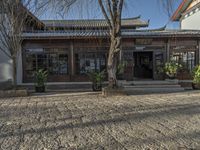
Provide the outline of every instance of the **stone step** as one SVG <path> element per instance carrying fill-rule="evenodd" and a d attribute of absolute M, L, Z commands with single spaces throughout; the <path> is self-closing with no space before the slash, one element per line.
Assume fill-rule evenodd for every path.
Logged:
<path fill-rule="evenodd" d="M 178 84 L 178 80 L 171 80 L 167 81 L 136 81 L 124 82 L 120 83 L 126 86 L 131 85 L 177 85 Z"/>
<path fill-rule="evenodd" d="M 157 84 L 153 85 L 147 85 L 149 84 L 145 85 L 125 85 L 124 88 L 179 88 L 182 86 L 178 84 L 168 85 L 157 85 L 159 84 L 155 85 Z"/>
<path fill-rule="evenodd" d="M 73 83 L 60 84 L 58 83 L 48 84 L 46 85 L 46 89 L 49 91 L 60 91 L 58 90 L 63 91 L 61 90 L 68 91 L 91 91 L 92 89 L 92 83 L 88 82 L 82 83 L 75 82 Z M 25 85 L 21 85 L 21 87 L 27 88 L 29 91 L 33 91 L 35 90 L 35 86 L 31 84 L 23 84 Z M 107 83 L 103 83 L 102 87 L 103 85 L 103 87 L 107 86 Z"/>
<path fill-rule="evenodd" d="M 75 84 L 54 84 L 52 85 L 46 85 L 46 89 L 51 90 L 64 90 L 66 89 L 71 90 L 75 91 L 73 90 L 84 89 L 91 89 L 92 87 L 92 85 L 90 84 L 77 84 L 79 85 Z M 35 90 L 35 86 L 33 85 L 23 85 L 21 86 L 27 88 L 27 89 L 32 91 Z"/>
<path fill-rule="evenodd" d="M 141 94 L 145 94 L 160 93 L 170 93 L 183 92 L 184 90 L 185 89 L 180 87 L 178 88 L 126 88 L 124 89 L 127 94 L 130 95 Z"/>

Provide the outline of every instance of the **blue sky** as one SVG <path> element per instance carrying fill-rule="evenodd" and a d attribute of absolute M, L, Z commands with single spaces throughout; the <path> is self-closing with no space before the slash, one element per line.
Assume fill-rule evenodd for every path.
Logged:
<path fill-rule="evenodd" d="M 170 19 L 166 12 L 166 11 L 159 2 L 164 0 L 127 0 L 127 4 L 124 8 L 123 15 L 124 18 L 129 17 L 133 17 L 141 15 L 141 19 L 146 20 L 150 20 L 149 28 L 152 29 L 159 28 L 165 26 L 167 23 L 167 28 L 177 28 L 179 27 L 179 23 L 169 23 L 169 19 Z M 70 10 L 65 17 L 67 19 L 86 19 L 103 18 L 102 14 L 99 10 L 99 8 L 97 4 L 95 4 L 97 0 L 92 0 L 92 2 L 88 0 L 84 4 L 78 5 L 74 5 Z M 40 18 L 43 19 L 60 19 L 60 17 L 53 17 L 54 15 L 50 13 L 45 13 L 47 14 Z M 177 9 L 182 0 L 174 0 L 173 10 Z M 94 1 L 94 4 L 90 4 L 93 3 Z"/>
<path fill-rule="evenodd" d="M 150 20 L 149 28 L 159 28 L 165 26 L 168 22 L 167 28 L 178 28 L 179 26 L 179 24 L 177 23 L 168 23 L 169 21 L 170 19 L 162 5 L 158 1 L 160 0 L 130 0 L 135 2 L 128 7 L 128 11 L 123 13 L 126 16 L 134 16 L 141 15 L 142 19 L 147 20 L 151 19 Z M 173 5 L 174 11 L 178 8 L 178 7 L 180 3 L 183 0 L 175 0 L 174 7 Z"/>

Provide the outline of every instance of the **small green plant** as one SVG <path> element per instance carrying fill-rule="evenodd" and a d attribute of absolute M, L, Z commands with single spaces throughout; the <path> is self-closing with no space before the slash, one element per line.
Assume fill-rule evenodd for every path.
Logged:
<path fill-rule="evenodd" d="M 90 79 L 93 83 L 100 84 L 101 84 L 104 79 L 105 75 L 105 71 L 100 71 L 102 72 L 98 71 L 97 72 L 95 71 L 91 71 L 93 72 L 89 72 L 88 75 Z"/>
<path fill-rule="evenodd" d="M 165 74 L 171 79 L 174 79 L 177 75 L 179 69 L 181 69 L 182 65 L 174 61 L 170 61 L 170 62 L 165 63 L 164 70 Z"/>
<path fill-rule="evenodd" d="M 45 86 L 46 80 L 47 82 L 48 72 L 43 70 L 44 69 L 42 69 L 38 70 L 35 74 L 36 81 L 36 85 L 37 87 L 41 87 Z"/>
<path fill-rule="evenodd" d="M 196 84 L 200 84 L 200 65 L 199 65 L 194 68 L 192 73 L 193 77 L 193 82 Z"/>
<path fill-rule="evenodd" d="M 105 71 L 100 71 L 102 72 L 98 71 L 96 72 L 94 71 L 90 72 L 89 71 L 88 75 L 93 84 L 92 85 L 93 91 L 101 91 L 102 89 L 102 83 L 105 77 Z"/>

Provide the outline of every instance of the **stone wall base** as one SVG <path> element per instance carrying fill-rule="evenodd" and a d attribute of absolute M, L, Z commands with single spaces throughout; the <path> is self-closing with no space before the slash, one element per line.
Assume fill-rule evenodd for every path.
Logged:
<path fill-rule="evenodd" d="M 28 96 L 28 91 L 26 90 L 1 90 L 0 93 L 0 98 L 16 97 L 24 97 Z"/>
<path fill-rule="evenodd" d="M 125 91 L 124 92 L 124 88 L 120 88 L 112 89 L 108 87 L 106 87 L 102 89 L 102 95 L 105 96 L 120 96 L 124 95 L 122 96 L 127 95 Z"/>

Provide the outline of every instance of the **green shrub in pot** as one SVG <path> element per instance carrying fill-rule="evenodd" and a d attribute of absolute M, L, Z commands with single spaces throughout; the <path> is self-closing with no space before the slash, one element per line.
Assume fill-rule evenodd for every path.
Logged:
<path fill-rule="evenodd" d="M 39 69 L 35 74 L 35 91 L 38 92 L 45 92 L 46 87 L 45 86 L 46 80 L 47 82 L 48 72 L 42 69 Z"/>
<path fill-rule="evenodd" d="M 105 77 L 105 71 L 100 71 L 102 72 L 98 71 L 92 71 L 88 73 L 88 75 L 90 79 L 92 82 L 92 87 L 93 91 L 101 91 L 102 89 L 102 83 Z"/>
<path fill-rule="evenodd" d="M 200 65 L 196 66 L 193 70 L 192 74 L 193 78 L 193 89 L 200 89 Z"/>
<path fill-rule="evenodd" d="M 182 65 L 174 61 L 170 61 L 170 62 L 165 63 L 164 70 L 165 74 L 170 78 L 168 79 L 175 79 L 177 76 L 178 71 L 181 67 L 182 69 Z"/>

